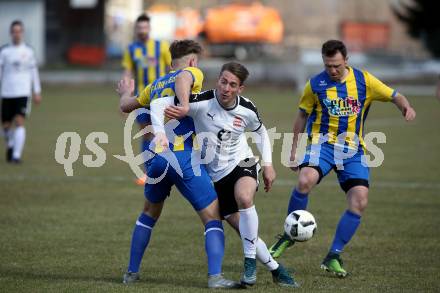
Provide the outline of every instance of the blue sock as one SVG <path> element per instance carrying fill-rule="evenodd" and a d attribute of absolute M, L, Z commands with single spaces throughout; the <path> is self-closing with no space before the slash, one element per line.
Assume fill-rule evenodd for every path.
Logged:
<path fill-rule="evenodd" d="M 148 245 L 152 231 L 156 221 L 151 217 L 143 213 L 139 217 L 137 221 L 133 232 L 131 245 L 130 258 L 128 269 L 129 272 L 138 272 L 143 255 Z"/>
<path fill-rule="evenodd" d="M 218 220 L 212 220 L 205 225 L 205 248 L 208 260 L 208 276 L 220 274 L 222 270 L 222 264 L 224 253 L 225 244 L 225 240 L 222 222 Z"/>
<path fill-rule="evenodd" d="M 350 240 L 355 233 L 359 225 L 362 217 L 348 210 L 347 209 L 342 216 L 339 222 L 337 227 L 335 236 L 331 247 L 330 252 L 338 254 L 341 253 L 344 247 Z"/>
<path fill-rule="evenodd" d="M 308 194 L 306 193 L 300 193 L 295 187 L 292 192 L 288 207 L 288 214 L 296 210 L 306 210 L 308 202 Z"/>

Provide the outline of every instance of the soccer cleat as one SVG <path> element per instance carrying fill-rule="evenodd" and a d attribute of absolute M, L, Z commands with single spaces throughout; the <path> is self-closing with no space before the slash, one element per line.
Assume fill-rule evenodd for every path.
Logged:
<path fill-rule="evenodd" d="M 127 285 L 135 283 L 139 281 L 140 279 L 139 273 L 130 272 L 126 272 L 123 277 L 123 284 L 127 284 Z"/>
<path fill-rule="evenodd" d="M 255 284 L 256 282 L 257 277 L 256 273 L 257 273 L 256 263 L 256 259 L 252 258 L 245 257 L 244 264 L 244 270 L 241 277 L 241 284 L 243 285 L 247 285 L 251 286 Z"/>
<path fill-rule="evenodd" d="M 283 287 L 297 288 L 301 287 L 300 286 L 289 273 L 280 263 L 279 266 L 276 270 L 272 271 L 273 282 Z"/>
<path fill-rule="evenodd" d="M 329 252 L 325 259 L 323 261 L 320 268 L 335 275 L 340 278 L 345 278 L 348 274 L 346 270 L 342 267 L 343 263 L 343 262 L 339 254 Z"/>
<path fill-rule="evenodd" d="M 272 256 L 274 258 L 279 258 L 284 251 L 295 243 L 295 241 L 290 238 L 286 233 L 282 233 L 284 234 L 278 236 L 279 238 L 279 240 L 269 248 L 269 252 Z"/>
<path fill-rule="evenodd" d="M 144 186 L 147 180 L 147 178 L 145 174 L 142 176 L 144 177 L 138 178 L 135 179 L 135 183 L 140 186 Z"/>
<path fill-rule="evenodd" d="M 6 160 L 7 162 L 11 162 L 13 154 L 13 148 L 8 147 L 6 153 Z"/>
<path fill-rule="evenodd" d="M 22 164 L 22 160 L 20 159 L 18 159 L 12 158 L 10 162 L 12 164 L 18 164 L 16 165 Z"/>
<path fill-rule="evenodd" d="M 243 287 L 240 283 L 230 280 L 224 278 L 222 274 L 217 274 L 219 275 L 213 275 L 208 277 L 208 288 L 215 289 L 239 289 Z"/>

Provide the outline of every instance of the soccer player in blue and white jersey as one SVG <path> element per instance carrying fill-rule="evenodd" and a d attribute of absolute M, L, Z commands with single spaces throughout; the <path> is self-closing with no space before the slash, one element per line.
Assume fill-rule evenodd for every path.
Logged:
<path fill-rule="evenodd" d="M 167 73 L 171 65 L 171 57 L 169 51 L 169 43 L 166 41 L 155 40 L 150 38 L 150 16 L 143 14 L 137 18 L 135 25 L 135 41 L 129 44 L 123 53 L 122 66 L 124 69 L 123 78 L 128 80 L 133 78 L 135 82 L 134 93 L 137 96 L 146 86 Z M 136 119 L 142 129 L 151 124 L 150 118 L 147 113 L 139 113 Z M 146 151 L 152 138 L 151 134 L 147 133 L 143 136 L 142 147 L 142 151 Z M 140 185 L 144 185 L 145 181 L 145 176 L 135 181 Z"/>
<path fill-rule="evenodd" d="M 208 288 L 240 288 L 240 283 L 225 279 L 222 275 L 221 271 L 224 252 L 224 235 L 222 223 L 220 217 L 217 196 L 204 166 L 200 166 L 200 174 L 195 175 L 191 161 L 191 157 L 193 146 L 193 136 L 188 134 L 194 133 L 194 125 L 192 119 L 188 117 L 180 120 L 179 126 L 175 128 L 175 137 L 166 150 L 159 146 L 155 147 L 153 142 L 149 149 L 154 150 L 155 154 L 147 163 L 147 179 L 164 177 L 158 183 L 145 185 L 145 203 L 143 211 L 136 222 L 132 238 L 130 258 L 128 270 L 123 279 L 123 283 L 131 283 L 139 280 L 139 268 L 145 250 L 148 245 L 152 230 L 161 213 L 166 198 L 170 195 L 171 188 L 174 184 L 182 194 L 191 204 L 198 214 L 205 227 L 205 247 L 208 259 Z M 190 40 L 174 41 L 170 47 L 173 71 L 151 83 L 136 97 L 131 96 L 135 82 L 123 80 L 119 82 L 118 89 L 120 100 L 121 110 L 127 113 L 139 108 L 148 106 L 152 100 L 168 96 L 177 96 L 187 102 L 191 93 L 197 93 L 201 91 L 203 80 L 203 73 L 197 68 L 198 56 L 202 50 L 199 44 Z M 169 163 L 170 158 L 178 162 L 178 166 Z"/>
<path fill-rule="evenodd" d="M 416 113 L 408 101 L 403 95 L 388 87 L 367 71 L 361 70 L 348 66 L 347 50 L 343 42 L 336 40 L 329 40 L 322 45 L 322 56 L 325 70 L 311 78 L 307 83 L 299 104 L 299 111 L 295 120 L 293 128 L 294 136 L 290 160 L 295 162 L 298 137 L 306 128 L 308 136 L 308 144 L 303 162 L 297 167 L 291 168 L 295 171 L 300 169 L 297 187 L 293 189 L 288 208 L 288 214 L 295 210 L 307 210 L 309 192 L 333 169 L 336 171 L 340 186 L 346 195 L 348 208 L 341 217 L 337 227 L 333 242 L 320 267 L 340 277 L 346 277 L 347 271 L 343 268 L 340 255 L 346 245 L 354 235 L 361 221 L 361 217 L 367 205 L 369 186 L 369 169 L 362 160 L 366 147 L 363 137 L 364 131 L 364 123 L 371 105 L 373 101 L 391 102 L 395 104 L 407 122 L 415 119 Z M 269 249 L 274 257 L 279 257 L 287 247 L 291 246 L 294 242 L 285 234 Z"/>

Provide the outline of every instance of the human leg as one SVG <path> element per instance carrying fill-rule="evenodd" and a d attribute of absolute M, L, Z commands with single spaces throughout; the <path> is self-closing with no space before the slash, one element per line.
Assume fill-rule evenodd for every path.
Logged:
<path fill-rule="evenodd" d="M 298 184 L 294 189 L 291 196 L 289 203 L 288 210 L 288 214 L 296 210 L 304 210 L 307 208 L 308 200 L 308 194 L 312 189 L 319 181 L 322 177 L 322 170 L 318 167 L 310 167 L 306 166 L 301 168 L 299 173 Z M 286 233 L 282 233 L 278 241 L 269 248 L 271 255 L 275 258 L 280 257 L 288 247 L 292 246 L 294 242 Z"/>
<path fill-rule="evenodd" d="M 18 98 L 3 98 L 1 108 L 1 118 L 5 139 L 7 152 L 6 153 L 6 158 L 7 162 L 19 162 L 23 148 L 24 144 L 25 135 L 24 122 L 24 118 L 26 114 L 27 110 L 27 103 L 28 99 L 24 97 Z M 13 161 L 14 149 L 16 149 L 15 154 L 16 160 Z M 13 127 L 14 121 L 16 127 Z"/>
<path fill-rule="evenodd" d="M 341 217 L 336 229 L 335 236 L 329 251 L 321 266 L 324 269 L 340 277 L 344 277 L 347 276 L 347 272 L 342 266 L 343 264 L 340 255 L 345 247 L 355 234 L 360 224 L 362 215 L 367 206 L 368 201 L 369 175 L 369 169 L 361 164 L 360 154 L 356 154 L 353 158 L 348 159 L 344 162 L 344 166 L 343 170 L 338 170 L 337 172 L 341 187 L 346 193 L 348 208 Z"/>
<path fill-rule="evenodd" d="M 20 115 L 16 115 L 14 119 L 15 123 L 15 129 L 13 133 L 13 149 L 11 162 L 19 163 L 21 159 L 22 154 L 24 147 L 26 136 L 25 122 L 25 118 L 23 115 L 19 114 Z"/>
<path fill-rule="evenodd" d="M 231 289 L 238 288 L 242 285 L 234 281 L 225 279 L 222 274 L 222 265 L 224 253 L 224 233 L 219 211 L 219 207 L 216 193 L 212 185 L 205 168 L 201 166 L 201 172 L 200 176 L 195 176 L 189 163 L 189 169 L 187 164 L 181 164 L 183 173 L 183 179 L 176 174 L 175 182 L 176 186 L 182 194 L 191 204 L 197 212 L 204 226 L 205 246 L 208 262 L 208 288 L 218 288 Z M 179 162 L 183 162 L 185 154 L 179 154 L 178 157 Z"/>
<path fill-rule="evenodd" d="M 170 193 L 172 184 L 169 179 L 169 175 L 168 172 L 163 179 L 155 184 L 149 184 L 145 185 L 145 201 L 143 211 L 137 220 L 133 231 L 131 244 L 129 265 L 128 266 L 127 273 L 124 275 L 123 282 L 127 284 L 132 283 L 139 280 L 139 270 L 142 259 L 150 240 L 152 231 L 157 220 L 160 216 L 166 198 Z M 166 170 L 166 161 L 157 156 L 153 158 L 151 163 L 148 167 L 147 172 L 152 178 L 158 178 Z"/>
<path fill-rule="evenodd" d="M 127 284 L 132 283 L 139 280 L 139 270 L 142 259 L 145 251 L 148 246 L 151 237 L 152 231 L 156 222 L 160 216 L 164 203 L 165 202 L 153 203 L 146 198 L 143 211 L 137 220 L 133 231 L 131 244 L 129 265 L 126 274 L 124 274 L 123 283 Z"/>

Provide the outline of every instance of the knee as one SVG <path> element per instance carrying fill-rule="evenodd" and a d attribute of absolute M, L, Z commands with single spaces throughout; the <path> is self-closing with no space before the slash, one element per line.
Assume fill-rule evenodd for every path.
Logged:
<path fill-rule="evenodd" d="M 145 214 L 156 220 L 160 217 L 161 212 L 163 203 L 155 204 L 148 201 L 146 201 L 144 205 L 143 212 Z"/>
<path fill-rule="evenodd" d="M 14 120 L 15 124 L 17 127 L 24 126 L 25 122 L 25 120 L 24 116 L 18 115 L 17 115 Z"/>
<path fill-rule="evenodd" d="M 368 199 L 367 197 L 363 197 L 358 199 L 355 201 L 355 204 L 357 208 L 360 213 L 364 212 L 364 211 L 367 207 L 368 203 Z"/>
<path fill-rule="evenodd" d="M 367 208 L 368 202 L 368 194 L 366 193 L 359 193 L 361 194 L 356 194 L 356 196 L 353 196 L 350 202 L 350 210 L 351 210 L 356 213 L 362 215 L 362 214 L 365 210 Z"/>
<path fill-rule="evenodd" d="M 205 225 L 209 222 L 213 220 L 221 220 L 219 209 L 218 201 L 217 199 L 210 204 L 210 205 L 199 211 L 198 210 L 198 214 L 203 224 Z"/>
<path fill-rule="evenodd" d="M 253 206 L 253 194 L 246 192 L 237 192 L 235 196 L 237 203 L 238 207 L 241 209 L 245 209 L 249 208 Z"/>
<path fill-rule="evenodd" d="M 302 174 L 301 176 L 300 174 L 298 181 L 297 190 L 302 193 L 309 193 L 315 184 L 316 184 L 317 180 L 311 176 L 310 176 L 307 174 Z"/>

